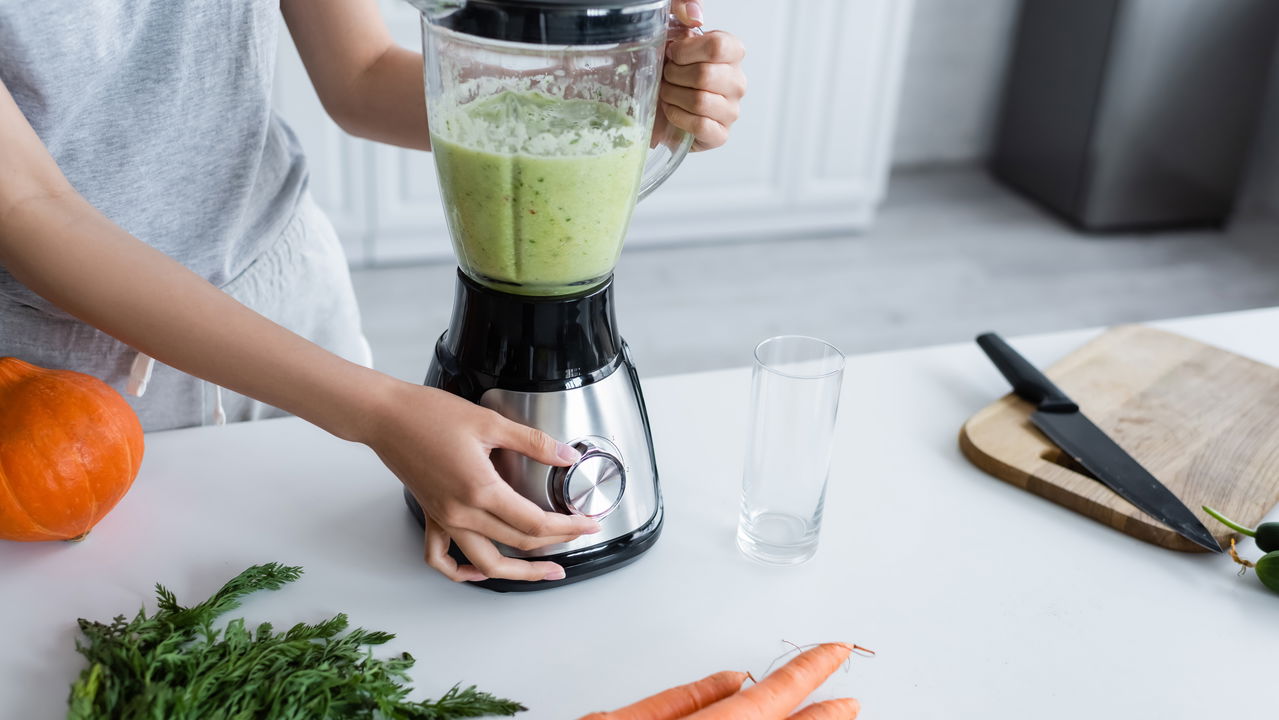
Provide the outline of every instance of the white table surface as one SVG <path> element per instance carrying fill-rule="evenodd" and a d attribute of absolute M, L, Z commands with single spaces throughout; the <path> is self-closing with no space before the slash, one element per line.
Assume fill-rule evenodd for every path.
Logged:
<path fill-rule="evenodd" d="M 452 584 L 421 564 L 421 536 L 402 503 L 399 485 L 370 452 L 293 419 L 150 434 L 143 468 L 131 492 L 83 543 L 0 543 L 0 718 L 49 718 L 63 715 L 68 686 L 82 665 L 73 648 L 76 617 L 102 619 L 154 605 L 151 587 L 160 580 L 186 601 L 202 600 L 232 575 L 253 563 L 276 561 L 305 566 L 304 578 L 280 591 L 255 596 L 234 614 L 282 626 L 347 611 L 354 624 L 398 633 L 388 650 L 413 652 L 418 693 L 437 694 L 456 682 L 470 683 L 528 704 L 527 720 L 575 718 L 723 668 L 761 672 L 791 643 L 851 640 L 880 653 L 834 675 L 814 697 L 860 697 L 865 718 L 1273 718 L 1279 671 L 1279 600 L 1223 556 L 1176 553 L 1143 543 L 985 475 L 969 465 L 956 447 L 961 422 L 1009 388 L 973 343 L 849 358 L 820 551 L 802 567 L 770 568 L 748 562 L 734 547 L 749 371 L 744 369 L 650 379 L 645 382 L 667 506 L 665 534 L 647 556 L 625 569 L 584 583 L 545 592 L 503 595 Z M 1155 323 L 1279 366 L 1279 309 Z M 1044 367 L 1097 333 L 1077 331 L 1014 340 L 1031 361 Z"/>

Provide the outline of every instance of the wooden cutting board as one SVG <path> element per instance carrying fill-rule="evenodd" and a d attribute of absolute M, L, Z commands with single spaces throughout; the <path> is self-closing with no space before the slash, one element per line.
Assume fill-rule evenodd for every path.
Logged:
<path fill-rule="evenodd" d="M 1079 405 L 1086 415 L 1192 509 L 1226 548 L 1231 532 L 1199 509 L 1206 504 L 1251 528 L 1279 502 L 1279 369 L 1174 334 L 1138 325 L 1114 327 L 1045 371 L 1048 376 Z M 1201 549 L 1128 503 L 1077 466 L 1030 423 L 1031 404 L 1011 394 L 975 414 L 960 433 L 960 448 L 975 465 L 992 475 L 1143 540 L 1175 550 L 1197 551 Z"/>

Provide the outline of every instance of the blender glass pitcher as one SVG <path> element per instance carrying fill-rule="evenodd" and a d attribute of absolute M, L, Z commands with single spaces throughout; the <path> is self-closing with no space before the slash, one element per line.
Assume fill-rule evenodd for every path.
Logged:
<path fill-rule="evenodd" d="M 653 131 L 669 16 L 669 0 L 409 0 L 421 11 L 428 112 L 432 146 L 451 237 L 461 269 L 477 282 L 502 291 L 525 295 L 565 295 L 587 290 L 608 278 L 618 258 L 634 205 L 667 178 L 689 150 L 693 137 L 662 122 L 659 134 Z"/>

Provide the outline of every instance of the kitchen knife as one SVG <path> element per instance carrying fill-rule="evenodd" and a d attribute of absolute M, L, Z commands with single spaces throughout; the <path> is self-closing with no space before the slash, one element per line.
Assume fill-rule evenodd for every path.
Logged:
<path fill-rule="evenodd" d="M 1037 406 L 1030 420 L 1056 445 L 1112 490 L 1141 510 L 1201 547 L 1214 552 L 1222 552 L 1220 545 L 1188 507 L 1082 413 L 1077 405 L 1046 377 L 995 333 L 986 333 L 977 337 L 976 342 L 1011 384 L 1015 394 Z"/>

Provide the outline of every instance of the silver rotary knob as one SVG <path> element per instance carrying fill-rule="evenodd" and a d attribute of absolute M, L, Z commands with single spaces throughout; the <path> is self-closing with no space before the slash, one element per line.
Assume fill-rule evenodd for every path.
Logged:
<path fill-rule="evenodd" d="M 625 466 L 616 447 L 602 438 L 590 437 L 578 441 L 572 444 L 583 456 L 571 467 L 553 467 L 550 478 L 550 497 L 561 511 L 597 519 L 605 517 L 618 506 L 625 491 L 626 481 Z"/>

